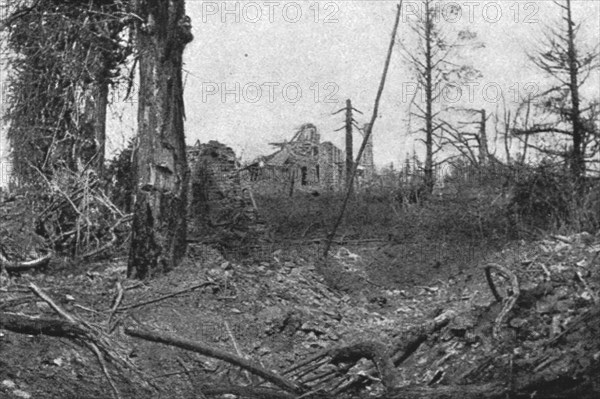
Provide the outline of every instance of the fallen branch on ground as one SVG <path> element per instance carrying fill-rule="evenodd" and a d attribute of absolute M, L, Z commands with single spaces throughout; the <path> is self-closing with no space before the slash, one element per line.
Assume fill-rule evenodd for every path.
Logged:
<path fill-rule="evenodd" d="M 133 372 L 134 382 L 146 388 L 151 385 L 147 382 L 149 378 L 135 367 L 127 358 L 127 352 L 114 341 L 99 329 L 69 313 L 55 302 L 35 284 L 31 283 L 29 287 L 32 292 L 43 300 L 60 315 L 62 319 L 40 318 L 22 314 L 6 312 L 0 312 L 0 328 L 22 334 L 35 335 L 44 335 L 69 338 L 84 344 L 93 351 L 95 356 L 103 353 L 101 368 L 106 371 L 105 357 L 120 368 L 119 375 L 125 377 L 124 369 Z M 114 390 L 115 385 L 109 374 L 105 373 L 113 390 L 113 396 L 120 399 L 120 394 Z"/>
<path fill-rule="evenodd" d="M 398 383 L 393 363 L 386 348 L 382 343 L 374 342 L 362 342 L 349 346 L 332 350 L 330 353 L 332 363 L 337 364 L 341 362 L 350 362 L 355 363 L 364 358 L 372 360 L 376 367 L 382 380 L 384 387 L 389 390 L 397 386 Z"/>
<path fill-rule="evenodd" d="M 117 313 L 118 312 L 135 308 L 158 302 L 167 299 L 196 289 L 205 287 L 211 285 L 218 285 L 214 282 L 210 281 L 208 282 L 204 282 L 181 290 L 165 295 L 161 297 L 152 299 L 142 302 L 135 304 L 128 305 L 116 308 Z"/>
<path fill-rule="evenodd" d="M 41 268 L 47 266 L 53 255 L 51 252 L 49 252 L 41 257 L 33 260 L 27 261 L 11 261 L 6 258 L 0 253 L 0 269 L 4 268 L 8 273 L 18 273 L 27 270 Z"/>
<path fill-rule="evenodd" d="M 22 334 L 33 335 L 45 335 L 59 337 L 79 338 L 84 337 L 86 333 L 84 329 L 77 325 L 64 320 L 48 318 L 40 318 L 29 316 L 24 314 L 8 312 L 0 312 L 0 328 Z"/>
<path fill-rule="evenodd" d="M 306 390 L 298 384 L 285 379 L 270 371 L 245 359 L 221 350 L 215 349 L 213 345 L 210 346 L 199 342 L 189 340 L 173 335 L 130 327 L 125 329 L 125 334 L 135 337 L 147 340 L 177 347 L 199 353 L 203 355 L 222 360 L 251 372 L 252 373 L 281 388 L 288 392 L 296 394 L 301 394 Z"/>

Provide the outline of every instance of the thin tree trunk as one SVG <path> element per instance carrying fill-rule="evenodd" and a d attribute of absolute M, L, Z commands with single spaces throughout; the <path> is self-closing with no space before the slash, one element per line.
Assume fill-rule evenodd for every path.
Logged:
<path fill-rule="evenodd" d="M 525 138 L 523 146 L 523 151 L 520 162 L 521 164 L 525 164 L 528 147 L 528 142 L 530 137 L 529 133 Z M 531 108 L 531 97 L 529 97 L 527 101 L 527 109 L 524 124 L 524 129 L 528 129 L 529 120 Z"/>
<path fill-rule="evenodd" d="M 347 98 L 346 105 L 345 135 L 346 155 L 346 190 L 352 190 L 352 186 L 350 180 L 352 172 L 354 160 L 353 157 L 353 152 L 352 119 L 352 107 L 351 100 Z"/>
<path fill-rule="evenodd" d="M 512 142 L 510 139 L 511 123 L 511 112 L 506 110 L 506 103 L 504 103 L 504 124 L 505 128 L 504 133 L 504 144 L 506 156 L 507 164 L 510 165 L 511 163 L 511 158 L 510 149 Z"/>
<path fill-rule="evenodd" d="M 432 193 L 434 185 L 433 164 L 433 113 L 432 109 L 433 97 L 433 88 L 432 73 L 433 69 L 432 60 L 432 17 L 429 1 L 425 2 L 425 38 L 426 50 L 425 54 L 426 62 L 425 72 L 426 110 L 425 117 L 426 127 L 426 153 L 424 173 L 425 177 L 425 185 L 428 195 Z"/>
<path fill-rule="evenodd" d="M 102 173 L 105 155 L 106 118 L 108 102 L 109 87 L 109 83 L 106 77 L 109 71 L 103 68 L 97 75 L 97 79 L 95 83 L 91 84 L 86 94 L 85 106 L 82 112 L 84 119 L 82 126 L 82 131 L 81 144 L 77 149 L 78 153 L 76 155 L 84 165 L 89 165 L 100 174 Z"/>
<path fill-rule="evenodd" d="M 98 83 L 96 107 L 95 112 L 96 118 L 94 122 L 94 135 L 97 146 L 95 158 L 94 162 L 96 170 L 102 175 L 104 165 L 105 157 L 106 129 L 106 119 L 108 102 L 109 86 L 108 80 L 106 78 Z"/>
<path fill-rule="evenodd" d="M 366 127 L 363 141 L 357 155 L 349 182 L 350 186 L 352 186 L 357 170 L 358 163 L 362 156 L 373 130 L 374 124 L 378 116 L 379 103 L 385 84 L 390 63 L 399 23 L 402 7 L 403 0 L 401 0 L 397 7 L 396 17 L 382 74 L 378 90 L 375 99 L 373 111 L 370 122 Z M 340 225 L 346 210 L 351 193 L 351 190 L 347 190 L 340 212 L 332 229 L 328 236 L 323 254 L 323 258 L 326 259 L 328 255 L 334 237 Z"/>
<path fill-rule="evenodd" d="M 488 145 L 486 127 L 486 111 L 487 110 L 483 109 L 479 112 L 481 113 L 480 132 L 480 142 L 479 157 L 479 161 L 481 166 L 486 165 L 488 161 L 488 156 L 489 152 Z"/>
<path fill-rule="evenodd" d="M 574 178 L 578 186 L 581 178 L 585 172 L 585 165 L 584 154 L 582 153 L 583 135 L 583 130 L 581 124 L 580 105 L 578 81 L 578 71 L 579 73 L 577 54 L 575 47 L 575 35 L 573 27 L 573 22 L 571 10 L 571 1 L 567 0 L 566 5 L 567 17 L 566 21 L 568 26 L 568 58 L 570 81 L 570 87 L 572 104 L 571 111 L 571 119 L 573 126 L 573 144 L 571 164 L 571 170 Z"/>
<path fill-rule="evenodd" d="M 185 45 L 192 40 L 189 18 L 185 16 L 184 0 L 137 0 L 135 5 L 138 16 L 142 19 L 136 27 L 136 32 L 140 69 L 140 80 L 138 120 L 137 182 L 131 245 L 128 266 L 128 276 L 134 278 L 147 278 L 159 273 L 168 271 L 177 266 L 185 254 L 186 246 L 186 204 L 189 173 L 186 158 L 183 123 L 184 113 L 182 75 L 182 56 Z"/>

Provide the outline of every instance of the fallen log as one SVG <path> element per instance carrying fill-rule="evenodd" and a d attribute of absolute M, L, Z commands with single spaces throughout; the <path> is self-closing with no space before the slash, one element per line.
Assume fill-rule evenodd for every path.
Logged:
<path fill-rule="evenodd" d="M 21 334 L 36 335 L 46 335 L 58 337 L 80 338 L 84 338 L 88 333 L 78 325 L 65 320 L 49 318 L 39 318 L 17 313 L 5 312 L 0 312 L 0 328 Z"/>
<path fill-rule="evenodd" d="M 53 255 L 51 252 L 49 252 L 41 257 L 33 260 L 20 262 L 18 261 L 11 261 L 6 258 L 0 254 L 0 269 L 4 268 L 8 273 L 18 273 L 26 270 L 33 269 L 42 268 L 47 266 Z"/>
<path fill-rule="evenodd" d="M 150 341 L 177 347 L 199 353 L 203 355 L 222 360 L 248 371 L 266 380 L 290 393 L 299 394 L 306 392 L 306 390 L 298 384 L 292 381 L 285 379 L 261 366 L 227 352 L 220 350 L 208 345 L 169 334 L 129 327 L 125 329 L 125 334 Z"/>

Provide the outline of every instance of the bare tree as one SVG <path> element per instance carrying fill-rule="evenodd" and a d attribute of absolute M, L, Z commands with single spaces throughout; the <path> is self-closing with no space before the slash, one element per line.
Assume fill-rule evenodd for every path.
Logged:
<path fill-rule="evenodd" d="M 441 139 L 441 143 L 451 145 L 464 157 L 473 165 L 478 165 L 483 166 L 487 164 L 491 156 L 488 142 L 487 121 L 489 118 L 485 109 L 478 109 L 459 107 L 450 107 L 447 109 L 456 111 L 460 113 L 464 113 L 468 116 L 478 116 L 478 120 L 472 121 L 459 121 L 460 130 L 455 128 L 449 124 L 445 123 L 442 128 L 444 135 Z M 476 126 L 478 131 L 475 133 L 465 130 L 470 126 Z"/>
<path fill-rule="evenodd" d="M 529 147 L 530 135 L 515 135 L 514 132 L 521 131 L 529 129 L 531 124 L 532 100 L 532 95 L 528 93 L 527 97 L 521 97 L 516 108 L 512 109 L 508 106 L 505 98 L 502 94 L 502 103 L 497 105 L 494 116 L 494 128 L 497 136 L 501 135 L 505 154 L 506 164 L 510 165 L 513 161 L 513 139 L 518 139 L 522 146 L 520 153 L 515 157 L 514 161 L 523 164 L 525 163 Z"/>
<path fill-rule="evenodd" d="M 565 0 L 564 2 L 554 1 L 564 14 L 562 18 L 562 27 L 547 27 L 544 33 L 544 40 L 535 54 L 530 55 L 531 61 L 557 83 L 538 96 L 537 103 L 544 119 L 544 123 L 534 123 L 532 127 L 524 129 L 515 129 L 514 133 L 518 135 L 528 135 L 548 133 L 570 139 L 570 147 L 563 151 L 558 151 L 554 149 L 542 148 L 546 154 L 563 156 L 567 160 L 572 175 L 575 181 L 579 181 L 586 171 L 586 151 L 588 146 L 593 138 L 593 132 L 585 122 L 580 89 L 590 75 L 591 71 L 598 67 L 599 46 L 586 50 L 582 50 L 583 46 L 579 46 L 578 34 L 581 26 L 575 23 L 572 13 L 571 0 Z"/>
<path fill-rule="evenodd" d="M 135 26 L 140 70 L 140 81 L 138 119 L 137 177 L 136 198 L 132 231 L 132 240 L 128 265 L 128 277 L 147 278 L 159 273 L 169 271 L 179 264 L 186 251 L 186 205 L 189 170 L 187 164 L 183 121 L 184 115 L 182 72 L 182 55 L 185 47 L 192 39 L 190 18 L 185 15 L 185 0 L 136 0 L 135 5 L 136 14 L 140 17 Z"/>
<path fill-rule="evenodd" d="M 455 38 L 451 38 L 442 25 L 448 13 L 458 13 L 458 3 L 446 4 L 436 0 L 422 0 L 421 12 L 409 25 L 411 29 L 416 35 L 416 48 L 412 47 L 406 43 L 401 46 L 403 55 L 414 71 L 419 89 L 423 91 L 424 97 L 418 102 L 416 94 L 411 103 L 411 115 L 418 119 L 420 127 L 418 131 L 424 134 L 424 138 L 419 139 L 425 144 L 424 181 L 427 191 L 431 194 L 434 184 L 435 154 L 441 150 L 443 144 L 441 140 L 443 127 L 448 124 L 440 120 L 440 113 L 444 110 L 440 105 L 446 88 L 466 80 L 472 80 L 478 73 L 473 68 L 453 62 L 453 57 L 457 55 L 460 48 L 465 46 L 467 42 L 475 38 L 474 33 L 467 31 L 458 32 Z"/>

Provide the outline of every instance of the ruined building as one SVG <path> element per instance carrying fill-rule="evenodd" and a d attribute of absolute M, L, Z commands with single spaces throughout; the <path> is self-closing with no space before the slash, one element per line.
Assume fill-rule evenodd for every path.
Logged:
<path fill-rule="evenodd" d="M 195 222 L 190 225 L 199 231 L 191 231 L 191 236 L 210 236 L 222 244 L 238 245 L 242 243 L 248 244 L 263 239 L 266 233 L 266 228 L 259 216 L 258 211 L 251 192 L 240 179 L 240 164 L 232 149 L 216 141 L 211 141 L 203 144 L 199 142 L 187 148 L 188 163 L 191 171 L 191 180 L 188 206 L 190 219 Z"/>
<path fill-rule="evenodd" d="M 271 144 L 279 149 L 269 155 L 262 157 L 243 168 L 230 147 L 215 141 L 187 146 L 187 157 L 191 174 L 188 210 L 190 223 L 190 235 L 194 237 L 209 237 L 223 246 L 238 247 L 243 244 L 254 244 L 270 239 L 267 227 L 261 218 L 254 199 L 254 194 L 273 194 L 290 196 L 296 191 L 334 191 L 343 189 L 345 180 L 345 153 L 330 142 L 322 142 L 317 128 L 312 124 L 304 124 L 295 133 L 291 140 Z M 358 169 L 358 180 L 359 184 L 373 177 L 374 172 L 372 142 L 367 144 L 361 164 Z"/>
<path fill-rule="evenodd" d="M 335 191 L 343 188 L 345 179 L 345 152 L 340 149 L 330 142 L 321 142 L 321 137 L 315 125 L 308 123 L 301 126 L 295 133 L 291 140 L 271 144 L 279 149 L 273 153 L 262 157 L 244 168 L 243 179 L 247 180 L 252 187 L 261 192 L 292 194 L 295 189 L 304 190 L 314 190 L 318 189 Z M 365 150 L 361 164 L 358 169 L 359 180 L 370 179 L 374 173 L 372 139 Z"/>

